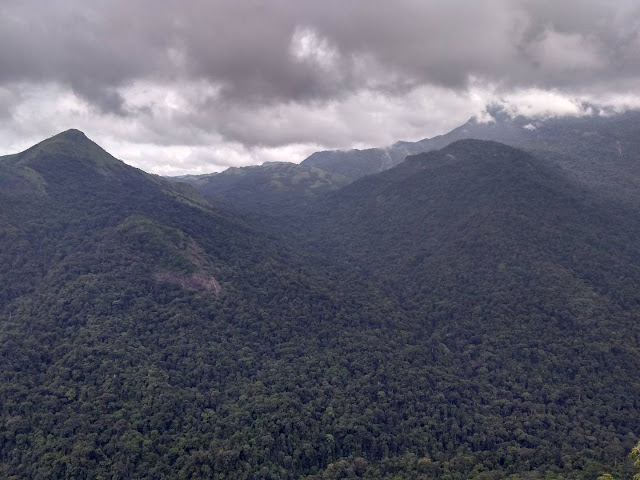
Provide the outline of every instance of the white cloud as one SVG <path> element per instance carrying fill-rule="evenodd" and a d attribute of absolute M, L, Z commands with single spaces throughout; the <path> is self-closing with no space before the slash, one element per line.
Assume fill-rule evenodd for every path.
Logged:
<path fill-rule="evenodd" d="M 297 27 L 292 36 L 290 46 L 290 51 L 294 58 L 300 61 L 312 62 L 324 69 L 332 69 L 336 64 L 339 54 L 337 50 L 326 38 L 322 37 L 311 27 Z"/>
<path fill-rule="evenodd" d="M 68 128 L 78 128 L 117 157 L 148 172 L 166 175 L 196 174 L 220 171 L 230 166 L 241 166 L 273 161 L 299 162 L 315 151 L 327 149 L 364 148 L 389 145 L 398 140 L 413 141 L 445 133 L 463 123 L 472 116 L 488 122 L 493 120 L 484 107 L 489 104 L 500 105 L 512 116 L 523 115 L 534 119 L 562 115 L 585 115 L 591 113 L 586 104 L 592 104 L 609 112 L 640 107 L 640 96 L 634 94 L 599 96 L 575 96 L 557 90 L 523 89 L 503 93 L 494 85 L 486 85 L 474 78 L 466 92 L 426 84 L 395 94 L 363 89 L 338 101 L 311 104 L 291 102 L 257 108 L 220 102 L 217 87 L 205 82 L 185 84 L 138 82 L 121 89 L 125 107 L 133 115 L 120 117 L 100 111 L 68 89 L 55 84 L 40 85 L 26 84 L 14 85 L 0 89 L 0 99 L 9 99 L 13 121 L 0 124 L 0 154 L 15 153 Z"/>
<path fill-rule="evenodd" d="M 557 116 L 573 116 L 586 115 L 592 112 L 583 106 L 583 99 L 556 91 L 543 90 L 542 89 L 528 89 L 518 90 L 501 96 L 495 103 L 502 106 L 511 116 L 523 116 L 533 118 L 547 118 Z"/>
<path fill-rule="evenodd" d="M 615 113 L 620 113 L 627 110 L 640 109 L 640 95 L 632 92 L 626 93 L 614 93 L 595 95 L 591 95 L 585 96 L 585 101 L 599 106 L 608 112 Z"/>

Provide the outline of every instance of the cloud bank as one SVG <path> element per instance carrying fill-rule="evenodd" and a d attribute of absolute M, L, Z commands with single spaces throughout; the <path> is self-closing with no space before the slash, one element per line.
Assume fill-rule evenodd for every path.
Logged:
<path fill-rule="evenodd" d="M 583 114 L 585 102 L 621 109 L 639 106 L 637 86 L 640 79 L 640 5 L 633 1 L 579 0 L 459 0 L 451 2 L 432 0 L 371 1 L 249 0 L 157 0 L 85 2 L 79 0 L 29 1 L 5 0 L 0 15 L 0 153 L 11 153 L 66 128 L 79 128 L 119 157 L 146 170 L 163 174 L 201 173 L 270 160 L 298 161 L 318 149 L 363 147 L 390 144 L 397 140 L 415 140 L 444 132 L 483 110 L 488 103 L 500 104 L 515 115 Z"/>

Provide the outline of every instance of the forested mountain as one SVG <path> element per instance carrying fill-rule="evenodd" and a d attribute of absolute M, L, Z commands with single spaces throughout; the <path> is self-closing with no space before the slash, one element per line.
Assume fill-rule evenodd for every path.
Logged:
<path fill-rule="evenodd" d="M 190 187 L 152 176 L 116 160 L 78 131 L 67 131 L 17 155 L 0 159 L 0 478 L 31 478 L 430 479 L 595 479 L 604 469 L 627 475 L 631 466 L 625 460 L 640 431 L 640 326 L 636 323 L 640 310 L 640 220 L 636 206 L 625 197 L 606 196 L 555 162 L 494 142 L 463 140 L 438 151 L 410 157 L 398 166 L 361 179 L 331 193 L 336 179 L 320 173 L 293 183 L 292 166 L 267 165 L 247 184 L 267 195 L 276 178 L 293 197 L 315 187 L 327 191 L 310 199 L 303 216 L 270 225 L 268 232 L 222 204 L 211 204 Z M 243 181 L 227 184 L 229 198 Z M 277 192 L 272 205 L 280 205 L 286 195 Z M 252 169 L 226 176 L 252 177 Z"/>
<path fill-rule="evenodd" d="M 544 464 L 572 454 L 577 436 L 585 450 L 601 451 L 604 458 L 640 429 L 637 384 L 640 301 L 640 248 L 637 241 L 640 225 L 637 209 L 605 199 L 575 182 L 556 165 L 500 144 L 465 139 L 439 151 L 411 157 L 394 169 L 356 181 L 339 192 L 313 216 L 317 239 L 315 246 L 337 257 L 348 258 L 356 275 L 365 274 L 372 282 L 385 287 L 403 309 L 416 343 L 424 347 L 414 351 L 410 365 L 434 365 L 449 374 L 445 389 L 447 426 L 441 433 L 454 451 L 481 451 L 500 465 L 521 461 Z M 494 456 L 501 451 L 513 452 L 500 459 Z"/>
<path fill-rule="evenodd" d="M 577 117 L 571 116 L 532 119 L 522 116 L 513 117 L 499 108 L 492 108 L 492 121 L 481 122 L 474 118 L 449 133 L 415 142 L 398 142 L 387 148 L 360 150 L 317 152 L 301 163 L 345 175 L 352 180 L 383 171 L 402 162 L 406 156 L 443 148 L 455 141 L 463 139 L 491 140 L 517 147 L 562 166 L 576 178 L 593 187 L 599 188 L 602 193 L 639 204 L 640 152 L 640 140 L 637 133 L 640 128 L 640 111 L 630 111 L 617 114 L 602 112 Z"/>
<path fill-rule="evenodd" d="M 640 140 L 637 133 L 640 129 L 640 111 L 629 111 L 619 114 L 607 114 L 603 112 L 581 116 L 552 117 L 547 119 L 533 120 L 521 116 L 513 118 L 497 108 L 492 113 L 494 121 L 483 123 L 473 120 L 445 135 L 411 144 L 408 148 L 415 153 L 424 152 L 442 148 L 456 140 L 468 138 L 496 141 L 523 149 L 535 156 L 548 160 L 560 166 L 574 178 L 605 195 L 640 205 L 640 161 Z"/>
<path fill-rule="evenodd" d="M 326 438 L 335 419 L 323 415 L 331 402 L 345 402 L 331 392 L 350 380 L 342 360 L 352 347 L 338 340 L 366 338 L 384 310 L 352 287 L 348 293 L 338 289 L 329 267 L 323 270 L 224 211 L 209 206 L 160 179 L 127 166 L 106 153 L 78 131 L 67 131 L 20 154 L 0 159 L 2 169 L 0 250 L 1 254 L 0 389 L 3 428 L 0 432 L 0 478 L 55 478 L 245 478 L 258 476 L 295 477 L 324 467 L 335 455 Z M 353 451 L 360 439 L 340 444 L 345 453 Z"/>
<path fill-rule="evenodd" d="M 227 203 L 240 211 L 275 216 L 289 215 L 303 211 L 318 198 L 364 176 L 379 173 L 403 162 L 406 156 L 441 149 L 454 142 L 463 139 L 492 140 L 522 149 L 535 156 L 560 166 L 576 180 L 606 196 L 640 206 L 640 164 L 637 160 L 640 154 L 640 140 L 636 133 L 640 128 L 640 112 L 632 111 L 621 114 L 594 114 L 581 117 L 556 117 L 534 120 L 521 116 L 513 117 L 498 108 L 490 109 L 492 121 L 480 122 L 475 118 L 446 134 L 416 142 L 398 142 L 389 147 L 361 150 L 316 152 L 299 165 L 283 162 L 267 163 L 261 166 L 231 168 L 221 173 L 171 178 L 189 184 L 210 199 Z"/>
<path fill-rule="evenodd" d="M 241 211 L 265 213 L 273 215 L 280 215 L 286 212 L 300 211 L 313 200 L 323 195 L 340 188 L 349 182 L 347 178 L 339 174 L 332 174 L 318 168 L 285 162 L 267 162 L 262 165 L 228 169 L 218 174 L 198 175 L 170 178 L 175 181 L 181 181 L 189 184 L 206 196 L 228 204 Z"/>
<path fill-rule="evenodd" d="M 386 149 L 373 148 L 365 150 L 331 151 L 316 152 L 304 160 L 301 165 L 309 166 L 319 168 L 329 172 L 342 175 L 352 181 L 366 175 L 381 172 L 401 162 L 408 153 L 403 147 L 398 149 L 392 148 Z"/>

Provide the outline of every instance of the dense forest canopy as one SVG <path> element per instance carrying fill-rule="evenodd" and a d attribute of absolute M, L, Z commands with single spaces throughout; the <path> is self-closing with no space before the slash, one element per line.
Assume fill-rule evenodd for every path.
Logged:
<path fill-rule="evenodd" d="M 313 165 L 273 164 L 188 180 L 192 186 L 150 175 L 121 163 L 76 130 L 66 131 L 21 153 L 0 158 L 0 477 L 23 479 L 148 478 L 381 479 L 594 479 L 609 472 L 617 478 L 631 478 L 634 466 L 627 457 L 640 433 L 640 314 L 640 215 L 637 209 L 635 115 L 585 120 L 584 129 L 554 127 L 555 144 L 543 124 L 535 126 L 546 146 L 522 144 L 523 150 L 495 142 L 454 138 L 376 174 L 351 177 Z M 477 127 L 517 138 L 498 125 Z M 624 150 L 609 155 L 612 140 Z"/>

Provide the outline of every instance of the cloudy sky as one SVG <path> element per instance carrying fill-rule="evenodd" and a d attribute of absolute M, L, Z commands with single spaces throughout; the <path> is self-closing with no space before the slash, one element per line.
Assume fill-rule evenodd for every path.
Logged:
<path fill-rule="evenodd" d="M 314 151 L 388 145 L 397 140 L 416 140 L 443 133 L 482 112 L 488 104 L 499 104 L 513 113 L 537 116 L 585 114 L 585 102 L 618 110 L 640 107 L 640 2 L 633 0 L 193 0 L 0 0 L 0 154 L 13 153 L 67 128 L 78 128 L 118 157 L 149 172 L 170 175 L 218 171 L 227 167 L 274 161 L 300 161 Z"/>

